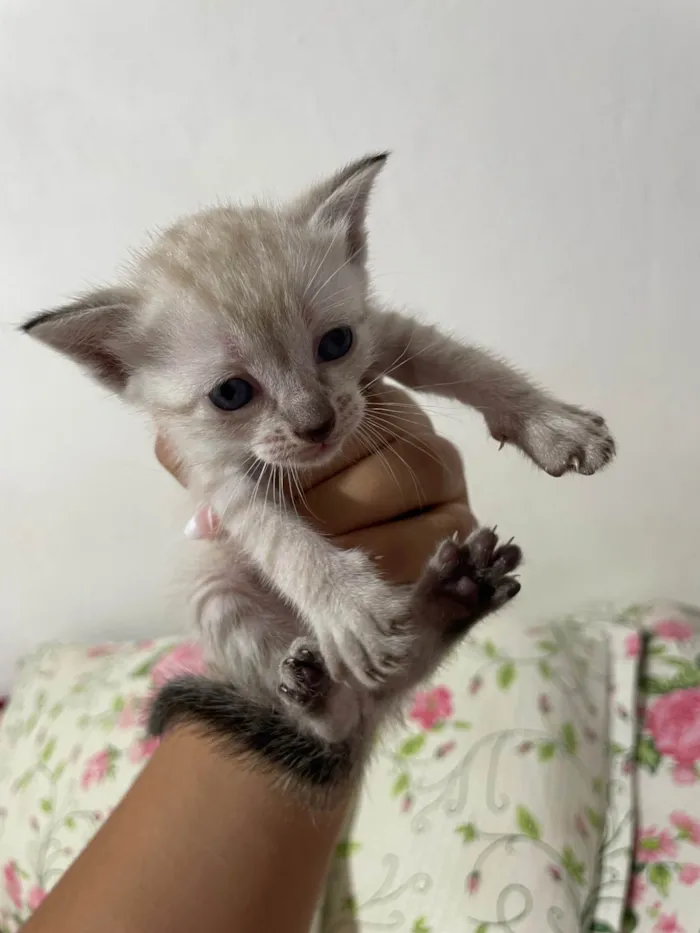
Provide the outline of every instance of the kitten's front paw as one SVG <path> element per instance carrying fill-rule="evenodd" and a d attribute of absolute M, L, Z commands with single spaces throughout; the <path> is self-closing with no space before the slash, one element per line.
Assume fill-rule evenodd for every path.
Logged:
<path fill-rule="evenodd" d="M 314 612 L 312 622 L 326 666 L 333 680 L 342 681 L 349 677 L 371 690 L 379 688 L 395 675 L 400 673 L 407 663 L 415 644 L 415 637 L 409 624 L 411 603 L 410 591 L 389 585 L 380 579 L 369 559 L 357 552 L 344 552 L 339 557 L 338 573 L 332 590 Z"/>
<path fill-rule="evenodd" d="M 417 595 L 426 605 L 426 612 L 439 615 L 439 623 L 447 635 L 460 635 L 474 624 L 512 599 L 520 591 L 520 583 L 512 574 L 522 562 L 522 551 L 512 541 L 501 545 L 495 531 L 488 528 L 477 528 L 463 543 L 452 537 L 444 541 L 428 564 L 418 585 Z"/>
<path fill-rule="evenodd" d="M 553 401 L 544 403 L 536 411 L 522 415 L 516 422 L 508 425 L 493 426 L 492 432 L 496 439 L 515 444 L 546 472 L 554 477 L 569 472 L 591 475 L 606 466 L 614 457 L 616 450 L 615 443 L 603 418 L 598 415 L 574 406 Z"/>

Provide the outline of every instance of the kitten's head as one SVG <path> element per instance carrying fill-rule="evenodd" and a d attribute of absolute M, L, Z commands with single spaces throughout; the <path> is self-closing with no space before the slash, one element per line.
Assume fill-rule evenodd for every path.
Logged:
<path fill-rule="evenodd" d="M 212 466 L 255 460 L 281 465 L 316 465 L 330 458 L 361 423 L 364 412 L 362 385 L 375 358 L 375 340 L 366 304 L 367 288 L 365 214 L 372 185 L 387 156 L 379 155 L 356 162 L 289 205 L 275 209 L 258 206 L 247 209 L 218 208 L 187 217 L 163 235 L 138 262 L 129 286 L 97 291 L 68 306 L 38 316 L 23 326 L 26 332 L 74 358 L 106 386 L 148 411 L 173 439 L 186 461 Z"/>

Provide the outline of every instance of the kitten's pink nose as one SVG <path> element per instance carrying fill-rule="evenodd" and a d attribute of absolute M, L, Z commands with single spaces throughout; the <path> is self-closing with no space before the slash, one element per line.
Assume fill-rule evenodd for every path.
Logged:
<path fill-rule="evenodd" d="M 328 419 L 311 427 L 306 427 L 295 431 L 296 436 L 302 440 L 311 443 L 321 443 L 327 440 L 331 434 L 336 424 L 336 418 L 334 412 Z"/>

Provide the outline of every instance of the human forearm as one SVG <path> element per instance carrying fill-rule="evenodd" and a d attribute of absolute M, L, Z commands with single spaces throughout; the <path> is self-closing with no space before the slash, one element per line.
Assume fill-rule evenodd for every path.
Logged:
<path fill-rule="evenodd" d="M 347 808 L 350 787 L 340 792 L 334 803 L 310 816 L 307 802 L 297 797 L 263 766 L 191 728 L 178 727 L 168 734 L 127 796 L 24 929 L 30 933 L 189 933 L 194 929 L 207 933 L 267 933 L 274 930 L 296 933 L 307 933 L 329 859 Z"/>

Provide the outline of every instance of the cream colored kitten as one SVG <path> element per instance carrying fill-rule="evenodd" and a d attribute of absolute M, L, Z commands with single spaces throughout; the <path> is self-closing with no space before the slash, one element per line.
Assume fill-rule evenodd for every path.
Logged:
<path fill-rule="evenodd" d="M 279 747 L 289 747 L 288 723 L 316 749 L 341 748 L 368 734 L 377 716 L 436 666 L 451 643 L 475 621 L 512 597 L 520 587 L 510 574 L 521 558 L 516 545 L 499 546 L 494 533 L 482 529 L 466 542 L 444 544 L 416 589 L 395 587 L 380 578 L 366 554 L 338 550 L 296 514 L 284 492 L 299 471 L 331 459 L 372 413 L 373 389 L 385 374 L 406 386 L 457 399 L 481 412 L 494 439 L 515 445 L 549 474 L 594 473 L 614 457 L 614 443 L 602 418 L 558 401 L 501 361 L 377 302 L 370 294 L 366 269 L 365 215 L 372 185 L 387 156 L 377 155 L 352 164 L 293 203 L 280 207 L 218 208 L 187 217 L 164 234 L 138 262 L 129 281 L 28 321 L 24 330 L 85 365 L 98 380 L 153 416 L 184 460 L 195 495 L 216 509 L 231 539 L 210 546 L 193 598 L 197 624 L 222 691 L 204 683 L 175 686 L 154 714 L 155 729 L 185 703 L 199 703 L 211 717 L 227 716 L 249 735 L 280 732 Z M 416 622 L 428 613 L 437 617 L 435 626 Z"/>

